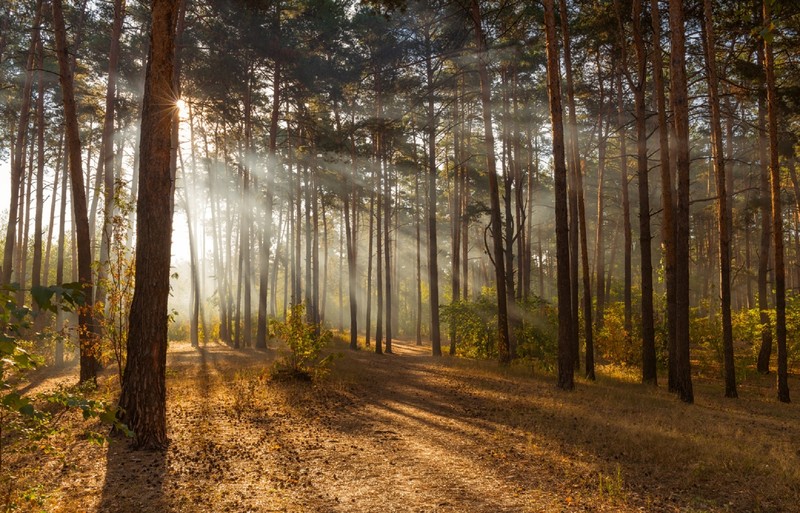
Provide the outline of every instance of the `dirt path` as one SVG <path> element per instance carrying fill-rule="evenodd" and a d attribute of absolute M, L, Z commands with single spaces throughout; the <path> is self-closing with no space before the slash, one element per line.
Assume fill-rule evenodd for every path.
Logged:
<path fill-rule="evenodd" d="M 652 431 L 648 414 L 639 406 L 645 398 L 671 412 L 680 407 L 669 395 L 631 385 L 615 415 L 608 416 L 603 401 L 610 392 L 601 384 L 570 394 L 558 393 L 548 380 L 508 375 L 485 363 L 427 357 L 428 350 L 396 342 L 394 355 L 379 356 L 366 351 L 348 352 L 336 362 L 334 374 L 317 385 L 303 382 L 276 382 L 266 379 L 273 352 L 237 351 L 216 344 L 197 350 L 181 343 L 170 348 L 168 417 L 171 445 L 165 454 L 130 451 L 119 441 L 89 464 L 77 454 L 73 477 L 52 500 L 63 511 L 142 512 L 520 512 L 581 511 L 748 511 L 756 504 L 764 511 L 784 511 L 780 502 L 758 491 L 758 479 L 732 470 L 731 476 L 700 475 L 695 468 L 681 468 L 681 463 L 719 457 L 704 454 L 704 439 L 675 442 L 669 430 Z M 775 427 L 773 444 L 792 443 L 780 418 Z M 795 471 L 788 480 L 789 492 L 800 490 Z M 753 426 L 752 411 L 741 422 Z M 748 484 L 737 488 L 737 479 Z M 676 461 L 677 469 L 664 461 Z"/>

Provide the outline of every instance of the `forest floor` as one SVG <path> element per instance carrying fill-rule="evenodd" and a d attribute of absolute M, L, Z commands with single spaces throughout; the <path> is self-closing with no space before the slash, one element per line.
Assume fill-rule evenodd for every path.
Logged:
<path fill-rule="evenodd" d="M 80 429 L 64 430 L 52 443 L 66 450 L 16 454 L 18 510 L 58 512 L 461 512 L 686 511 L 798 511 L 800 496 L 800 410 L 796 403 L 785 405 L 774 400 L 774 377 L 748 376 L 740 390 L 741 400 L 723 399 L 720 381 L 696 378 L 696 404 L 684 405 L 664 389 L 637 384 L 633 375 L 601 373 L 596 384 L 578 380 L 576 392 L 557 391 L 553 377 L 523 366 L 500 368 L 495 363 L 429 355 L 429 349 L 395 341 L 393 355 L 377 355 L 367 350 L 351 352 L 337 341 L 338 358 L 327 376 L 316 382 L 270 380 L 269 371 L 276 351 L 234 350 L 216 343 L 196 349 L 185 343 L 170 344 L 168 378 L 169 449 L 162 453 L 130 450 L 123 439 L 99 447 L 80 438 Z M 46 371 L 32 377 L 31 390 L 44 390 L 74 379 L 76 370 Z M 112 372 L 100 390 L 112 395 L 116 379 Z M 800 380 L 793 376 L 789 385 L 800 394 Z"/>

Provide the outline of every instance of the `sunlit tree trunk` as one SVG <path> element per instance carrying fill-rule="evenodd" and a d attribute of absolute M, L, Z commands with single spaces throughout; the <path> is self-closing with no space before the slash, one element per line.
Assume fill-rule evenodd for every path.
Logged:
<path fill-rule="evenodd" d="M 45 128 L 44 105 L 44 89 L 43 72 L 38 70 L 37 75 L 38 88 L 37 86 L 36 119 L 37 130 L 36 135 L 36 181 L 35 204 L 33 256 L 31 274 L 31 289 L 40 286 L 42 282 L 42 237 L 43 233 L 42 224 L 44 216 L 44 185 L 45 147 L 44 136 Z M 35 313 L 34 329 L 38 332 L 44 327 L 44 315 L 40 314 L 38 306 L 35 302 L 32 306 Z M 40 41 L 37 52 L 37 68 L 42 69 L 42 46 Z M 54 194 L 51 200 L 55 205 Z"/>
<path fill-rule="evenodd" d="M 8 213 L 9 218 L 6 232 L 4 254 L 0 284 L 8 284 L 12 282 L 14 256 L 18 216 L 19 192 L 24 170 L 24 157 L 25 139 L 28 128 L 35 59 L 36 49 L 39 39 L 42 8 L 42 0 L 37 0 L 33 24 L 33 29 L 26 64 L 25 79 L 22 92 L 22 100 L 11 162 L 10 205 Z"/>
<path fill-rule="evenodd" d="M 426 122 L 427 154 L 427 193 L 428 261 L 429 299 L 431 312 L 430 327 L 432 354 L 436 356 L 442 356 L 440 332 L 439 300 L 438 255 L 437 224 L 436 220 L 437 208 L 437 197 L 436 176 L 438 171 L 436 164 L 436 138 L 437 120 L 435 112 L 435 91 L 431 41 L 430 26 L 426 27 L 425 42 L 426 55 L 425 62 L 427 94 L 426 109 L 427 118 Z"/>
<path fill-rule="evenodd" d="M 172 128 L 170 116 L 163 115 L 165 109 L 174 109 L 173 73 L 176 20 L 180 2 L 172 0 L 152 0 L 152 20 L 142 112 L 140 176 L 140 191 L 137 207 L 136 284 L 130 312 L 130 327 L 127 343 L 127 362 L 123 377 L 120 405 L 123 413 L 122 419 L 135 434 L 134 445 L 141 448 L 163 449 L 167 446 L 166 423 L 166 394 L 167 306 L 169 291 L 172 215 L 169 155 Z"/>

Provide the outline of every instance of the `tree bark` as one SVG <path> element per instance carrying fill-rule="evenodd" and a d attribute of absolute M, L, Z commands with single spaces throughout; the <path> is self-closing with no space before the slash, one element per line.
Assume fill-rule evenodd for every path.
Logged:
<path fill-rule="evenodd" d="M 176 23 L 179 0 L 152 0 L 150 37 L 142 112 L 140 151 L 140 187 L 137 208 L 136 284 L 130 312 L 130 327 L 127 343 L 127 362 L 123 378 L 120 405 L 123 411 L 122 419 L 135 434 L 134 445 L 140 448 L 164 449 L 168 442 L 166 431 L 166 392 L 167 308 L 169 285 L 172 221 L 172 204 L 170 167 L 171 117 L 162 113 L 176 108 L 173 87 L 174 52 Z"/>
<path fill-rule="evenodd" d="M 559 55 L 556 36 L 554 7 L 553 0 L 544 0 L 544 17 L 546 41 L 548 91 L 553 138 L 554 175 L 555 187 L 556 239 L 557 288 L 558 298 L 558 387 L 565 390 L 574 389 L 574 358 L 572 353 L 573 343 L 571 304 L 570 266 L 569 253 L 567 199 L 567 172 L 565 160 L 563 114 L 561 100 Z"/>
<path fill-rule="evenodd" d="M 774 248 L 776 328 L 777 356 L 777 397 L 780 402 L 789 403 L 790 399 L 788 384 L 786 308 L 786 294 L 781 186 L 781 181 L 777 140 L 777 120 L 778 110 L 773 49 L 771 37 L 764 37 L 764 62 L 766 78 L 768 119 L 769 152 L 770 156 L 769 166 L 770 176 L 773 243 Z M 762 4 L 764 27 L 772 27 L 770 0 L 764 0 Z"/>
<path fill-rule="evenodd" d="M 722 134 L 716 61 L 715 38 L 711 0 L 704 0 L 704 15 L 703 19 L 704 41 L 710 109 L 710 122 L 713 165 L 716 178 L 717 198 L 717 218 L 719 233 L 719 254 L 721 305 L 723 336 L 722 344 L 723 348 L 725 384 L 725 396 L 731 398 L 737 397 L 732 329 L 731 306 L 731 265 L 730 236 L 732 229 L 732 215 L 728 195 L 726 169 Z"/>
<path fill-rule="evenodd" d="M 669 0 L 669 17 L 671 36 L 671 57 L 670 61 L 671 81 L 671 100 L 675 137 L 677 177 L 678 181 L 678 198 L 676 216 L 676 318 L 676 388 L 682 401 L 692 403 L 694 398 L 691 377 L 689 327 L 689 280 L 690 196 L 690 168 L 686 64 L 683 3 L 679 0 Z"/>
<path fill-rule="evenodd" d="M 69 165 L 72 187 L 72 200 L 78 252 L 78 276 L 86 302 L 79 310 L 80 366 L 80 382 L 95 381 L 97 372 L 97 346 L 96 333 L 91 310 L 92 284 L 91 253 L 86 199 L 83 178 L 77 111 L 74 94 L 73 74 L 70 62 L 61 0 L 52 0 L 53 20 L 64 108 Z"/>
<path fill-rule="evenodd" d="M 665 89 L 661 40 L 661 19 L 657 0 L 651 0 L 651 16 L 653 35 L 653 76 L 657 107 L 657 122 L 659 129 L 659 146 L 662 211 L 662 242 L 664 253 L 664 268 L 667 306 L 666 311 L 668 362 L 668 391 L 677 392 L 676 360 L 677 356 L 676 333 L 675 329 L 676 301 L 675 277 L 676 269 L 675 236 L 675 219 L 669 138 L 669 132 L 667 126 Z"/>
<path fill-rule="evenodd" d="M 30 113 L 31 94 L 34 75 L 34 63 L 36 51 L 40 36 L 40 26 L 42 14 L 42 0 L 37 0 L 33 25 L 33 30 L 26 63 L 26 71 L 22 94 L 22 104 L 20 109 L 18 126 L 15 141 L 13 146 L 14 150 L 12 157 L 9 217 L 6 232 L 3 263 L 0 278 L 0 284 L 7 285 L 12 282 L 14 257 L 18 217 L 19 192 L 24 170 L 24 158 L 25 138 L 27 133 Z"/>
<path fill-rule="evenodd" d="M 470 11 L 475 33 L 478 55 L 477 64 L 480 83 L 480 90 L 484 129 L 484 148 L 486 152 L 490 199 L 491 224 L 498 309 L 498 333 L 497 346 L 500 362 L 504 364 L 510 362 L 511 352 L 508 319 L 506 284 L 506 271 L 504 263 L 504 252 L 502 236 L 502 223 L 500 211 L 500 203 L 492 119 L 491 96 L 491 86 L 486 59 L 487 47 L 485 36 L 482 26 L 482 19 L 478 0 L 471 0 Z M 433 108 L 431 97 L 429 111 Z"/>

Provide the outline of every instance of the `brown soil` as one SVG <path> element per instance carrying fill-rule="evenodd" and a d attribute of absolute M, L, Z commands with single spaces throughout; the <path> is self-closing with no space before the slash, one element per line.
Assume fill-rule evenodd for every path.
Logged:
<path fill-rule="evenodd" d="M 123 439 L 99 448 L 65 434 L 59 442 L 70 448 L 59 455 L 37 455 L 26 472 L 28 485 L 38 475 L 42 483 L 34 499 L 19 504 L 23 510 L 71 512 L 467 512 L 656 511 L 794 511 L 800 494 L 800 452 L 798 448 L 798 409 L 761 396 L 773 385 L 755 377 L 738 401 L 722 400 L 719 383 L 698 383 L 698 404 L 686 407 L 668 393 L 607 376 L 594 384 L 579 381 L 576 393 L 556 391 L 551 376 L 532 375 L 529 368 L 498 369 L 496 363 L 429 357 L 429 349 L 395 342 L 395 354 L 379 356 L 369 351 L 349 352 L 342 346 L 329 376 L 315 382 L 269 380 L 268 372 L 274 351 L 234 350 L 214 343 L 197 350 L 184 343 L 170 347 L 168 412 L 170 445 L 166 453 L 131 451 Z M 65 376 L 50 374 L 37 387 L 50 386 Z"/>

